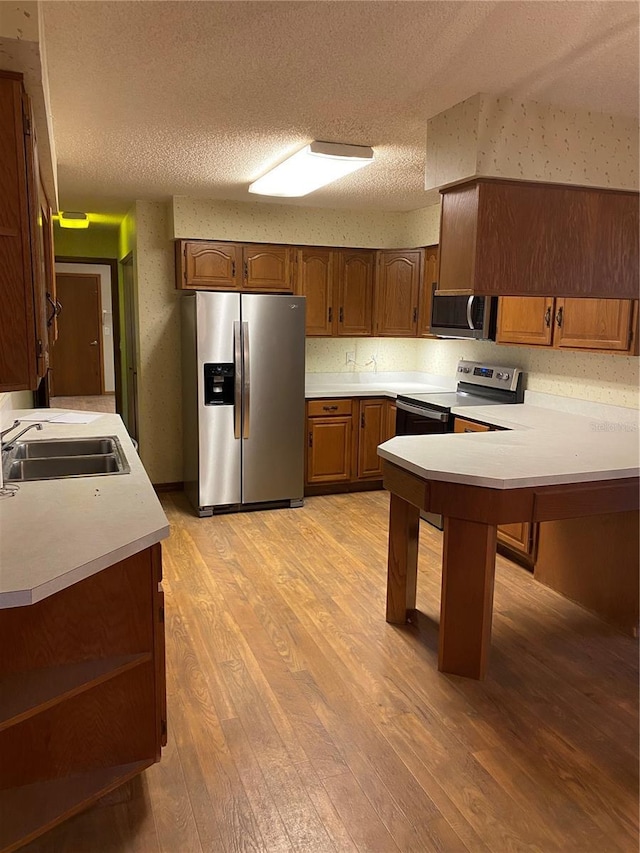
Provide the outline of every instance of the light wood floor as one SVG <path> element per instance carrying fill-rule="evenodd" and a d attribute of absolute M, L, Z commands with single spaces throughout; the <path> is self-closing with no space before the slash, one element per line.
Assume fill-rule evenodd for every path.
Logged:
<path fill-rule="evenodd" d="M 638 671 L 636 643 L 534 581 L 527 571 L 498 558 L 492 655 L 489 677 L 482 683 L 439 674 L 436 669 L 441 533 L 422 525 L 417 619 L 404 629 L 384 622 L 387 510 L 386 492 L 311 498 L 302 509 L 240 514 L 200 520 L 189 513 L 183 494 L 162 496 L 173 530 L 164 552 L 167 629 L 169 740 L 162 762 L 91 810 L 76 817 L 25 849 L 30 853 L 86 851 L 105 853 L 186 853 L 238 851 L 449 851 L 543 851 L 611 853 L 638 850 Z"/>

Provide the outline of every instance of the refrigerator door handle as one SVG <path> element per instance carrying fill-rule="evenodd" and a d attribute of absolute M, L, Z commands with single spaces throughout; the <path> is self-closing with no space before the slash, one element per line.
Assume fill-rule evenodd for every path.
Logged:
<path fill-rule="evenodd" d="M 234 439 L 241 439 L 242 399 L 242 357 L 241 334 L 241 325 L 239 321 L 234 321 L 233 325 L 234 345 L 234 369 L 235 373 L 234 380 Z"/>
<path fill-rule="evenodd" d="M 246 322 L 242 322 L 242 338 L 243 354 L 242 353 L 243 366 L 243 438 L 248 440 L 250 433 L 250 373 L 249 350 L 249 324 Z"/>

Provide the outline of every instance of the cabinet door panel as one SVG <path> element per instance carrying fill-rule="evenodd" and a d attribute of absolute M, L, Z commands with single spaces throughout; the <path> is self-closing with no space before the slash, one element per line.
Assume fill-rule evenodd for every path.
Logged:
<path fill-rule="evenodd" d="M 351 480 L 352 458 L 351 450 L 352 438 L 352 416 L 332 416 L 324 418 L 313 418 L 308 420 L 307 443 L 307 484 L 347 481 Z"/>
<path fill-rule="evenodd" d="M 244 280 L 243 287 L 250 290 L 262 290 L 270 292 L 278 291 L 292 292 L 291 265 L 291 252 L 289 246 L 275 246 L 262 245 L 258 246 L 244 246 L 243 251 L 244 264 L 243 269 Z"/>
<path fill-rule="evenodd" d="M 360 400 L 359 405 L 358 473 L 358 478 L 382 477 L 382 460 L 377 454 L 377 448 L 385 439 L 385 432 L 387 424 L 386 400 Z"/>
<path fill-rule="evenodd" d="M 386 433 L 383 440 L 387 440 L 396 436 L 396 418 L 397 408 L 395 402 L 389 400 L 387 403 L 387 412 Z"/>
<path fill-rule="evenodd" d="M 418 335 L 423 336 L 430 336 L 431 307 L 433 288 L 434 284 L 437 285 L 438 277 L 438 261 L 439 247 L 437 246 L 430 246 L 425 249 L 424 270 L 424 274 L 420 283 L 419 304 L 419 316 Z"/>
<path fill-rule="evenodd" d="M 422 250 L 396 252 L 384 251 L 378 252 L 377 276 L 375 296 L 376 304 L 376 334 L 384 336 L 412 336 L 416 334 L 418 318 L 418 301 L 419 285 L 422 269 Z"/>
<path fill-rule="evenodd" d="M 238 247 L 232 244 L 209 242 L 187 242 L 184 246 L 184 253 L 185 275 L 184 286 L 191 288 L 214 289 L 236 289 L 239 281 L 239 267 L 240 259 Z"/>
<path fill-rule="evenodd" d="M 559 347 L 627 351 L 630 347 L 633 300 L 578 298 L 557 298 L 556 303 L 556 323 L 554 333 L 554 346 Z"/>
<path fill-rule="evenodd" d="M 334 252 L 327 249 L 304 248 L 297 251 L 295 294 L 306 297 L 306 336 L 331 336 L 334 325 L 333 291 L 334 271 Z"/>
<path fill-rule="evenodd" d="M 454 423 L 454 433 L 486 432 L 492 429 L 487 425 L 478 423 L 462 418 L 456 417 Z"/>
<path fill-rule="evenodd" d="M 338 315 L 337 334 L 350 337 L 371 335 L 373 322 L 374 251 L 357 251 L 343 250 L 337 255 L 338 265 L 338 284 L 337 291 Z"/>
<path fill-rule="evenodd" d="M 547 346 L 551 344 L 553 328 L 554 299 L 547 297 L 532 297 L 508 296 L 499 298 L 497 325 L 496 342 Z"/>
<path fill-rule="evenodd" d="M 498 541 L 527 557 L 531 558 L 533 556 L 534 538 L 533 533 L 534 525 L 529 522 L 518 522 L 513 523 L 498 525 L 497 532 Z"/>

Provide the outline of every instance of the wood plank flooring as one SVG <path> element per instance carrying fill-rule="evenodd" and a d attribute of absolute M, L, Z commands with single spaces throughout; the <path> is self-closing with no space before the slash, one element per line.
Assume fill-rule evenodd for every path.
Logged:
<path fill-rule="evenodd" d="M 303 508 L 197 519 L 180 493 L 161 496 L 173 530 L 164 552 L 167 635 L 169 741 L 160 763 L 95 806 L 23 849 L 29 853 L 171 853 L 391 851 L 625 853 L 638 850 L 638 668 L 637 643 L 536 582 L 528 572 L 500 557 L 497 562 L 493 640 L 489 674 L 484 683 L 439 674 L 436 669 L 441 547 L 441 534 L 422 522 L 416 618 L 410 626 L 394 627 L 384 621 L 385 604 L 388 495 L 384 491 L 310 498 Z"/>

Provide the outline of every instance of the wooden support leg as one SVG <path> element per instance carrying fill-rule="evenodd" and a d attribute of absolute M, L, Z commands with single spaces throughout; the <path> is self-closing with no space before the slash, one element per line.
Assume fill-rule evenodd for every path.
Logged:
<path fill-rule="evenodd" d="M 407 616 L 407 610 L 415 608 L 416 596 L 419 520 L 419 509 L 392 493 L 390 503 L 387 598 L 386 621 L 395 624 L 405 624 Z"/>
<path fill-rule="evenodd" d="M 452 518 L 444 518 L 444 540 L 441 609 L 439 636 L 439 671 L 478 679 L 484 678 L 488 662 L 491 632 L 496 546 L 496 526 Z"/>

